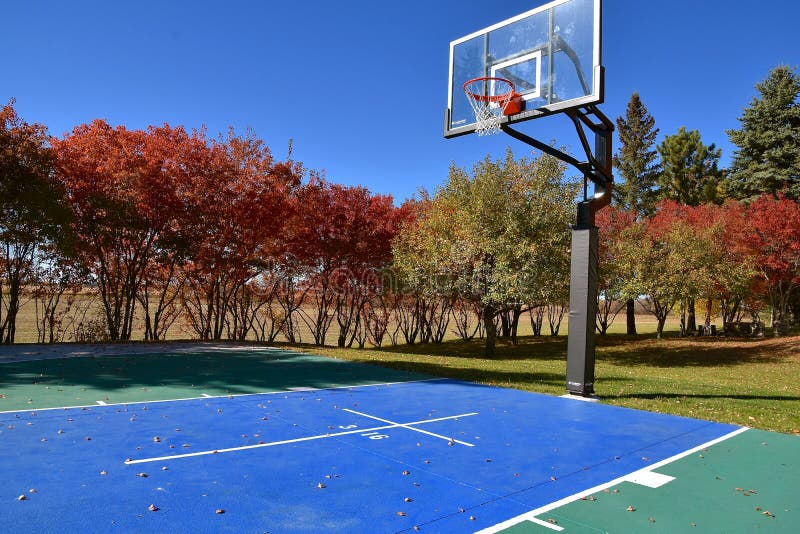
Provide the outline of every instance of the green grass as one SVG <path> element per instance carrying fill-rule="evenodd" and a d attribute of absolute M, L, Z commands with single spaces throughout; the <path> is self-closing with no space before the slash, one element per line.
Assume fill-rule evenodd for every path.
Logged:
<path fill-rule="evenodd" d="M 687 416 L 800 435 L 800 336 L 754 340 L 728 339 L 671 339 L 657 340 L 643 336 L 611 335 L 597 339 L 596 392 L 605 403 L 639 409 Z M 495 359 L 484 359 L 482 341 L 450 341 L 436 345 L 401 346 L 372 350 L 303 346 L 302 350 L 353 361 L 371 363 L 392 368 L 549 394 L 559 395 L 565 393 L 566 339 L 524 337 L 516 347 L 505 341 L 499 342 Z"/>

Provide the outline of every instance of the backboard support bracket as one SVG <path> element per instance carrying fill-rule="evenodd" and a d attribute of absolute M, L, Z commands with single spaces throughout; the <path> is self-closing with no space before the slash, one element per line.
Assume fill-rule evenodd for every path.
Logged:
<path fill-rule="evenodd" d="M 587 160 L 583 161 L 510 127 L 508 123 L 501 124 L 501 129 L 510 136 L 574 167 L 583 174 L 583 200 L 577 204 L 576 224 L 572 228 L 572 241 L 571 254 L 566 389 L 571 395 L 594 396 L 595 360 L 595 336 L 597 305 L 598 267 L 598 229 L 595 225 L 595 213 L 610 203 L 613 184 L 611 165 L 613 123 L 593 104 L 564 111 L 575 127 Z M 588 196 L 589 181 L 594 185 L 593 196 Z M 589 141 L 587 130 L 594 135 L 594 146 Z"/>

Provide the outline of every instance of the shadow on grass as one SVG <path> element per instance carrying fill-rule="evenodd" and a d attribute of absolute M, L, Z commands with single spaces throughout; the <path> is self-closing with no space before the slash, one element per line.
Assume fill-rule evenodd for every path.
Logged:
<path fill-rule="evenodd" d="M 603 395 L 607 399 L 637 399 L 646 400 L 669 399 L 719 399 L 742 400 L 769 401 L 786 401 L 795 402 L 800 401 L 800 396 L 762 395 L 738 394 L 695 394 L 673 393 L 632 393 L 616 395 L 612 394 Z"/>

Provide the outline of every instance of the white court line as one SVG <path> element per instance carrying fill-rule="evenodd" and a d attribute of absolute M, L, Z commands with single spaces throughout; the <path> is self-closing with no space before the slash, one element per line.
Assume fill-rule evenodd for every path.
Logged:
<path fill-rule="evenodd" d="M 441 439 L 467 446 L 472 447 L 475 445 L 473 444 L 458 440 L 451 437 L 438 434 L 415 428 L 410 425 L 416 424 L 418 423 L 410 423 L 402 424 L 353 410 L 345 408 L 342 410 L 372 419 L 386 423 L 394 424 L 406 429 L 418 432 Z M 476 415 L 479 413 L 475 412 L 463 415 L 467 416 Z"/>
<path fill-rule="evenodd" d="M 200 400 L 212 398 L 228 398 L 250 396 L 273 395 L 292 393 L 299 393 L 291 390 L 281 390 L 277 391 L 211 396 L 206 394 L 196 397 L 142 401 L 135 401 L 111 403 L 107 403 L 103 406 L 124 406 L 143 405 L 159 403 Z M 432 378 L 425 379 L 369 384 L 346 386 L 340 386 L 325 388 L 317 388 L 313 392 L 322 391 L 343 390 L 372 387 L 389 386 L 394 385 L 418 383 L 436 381 L 445 381 L 451 379 L 445 378 Z M 34 408 L 0 411 L 0 415 L 7 414 L 39 412 L 57 410 L 65 410 L 85 408 L 98 407 L 96 403 L 89 405 L 77 405 L 57 407 Z"/>
<path fill-rule="evenodd" d="M 105 401 L 99 400 L 95 402 L 99 405 L 104 406 L 108 405 Z"/>
<path fill-rule="evenodd" d="M 325 434 L 292 439 L 245 446 L 211 450 L 182 454 L 125 461 L 124 464 L 134 464 L 177 459 L 182 458 L 215 454 L 260 448 L 314 440 L 323 439 L 353 434 L 363 434 L 368 432 L 428 423 L 446 420 L 456 419 L 473 415 L 477 415 L 477 413 L 464 414 L 411 422 L 407 423 L 396 423 L 377 427 Z"/>
<path fill-rule="evenodd" d="M 588 489 L 553 502 L 500 523 L 476 532 L 476 534 L 493 534 L 513 526 L 523 521 L 531 521 L 541 524 L 535 517 L 585 497 L 634 478 L 640 473 L 657 469 L 677 460 L 731 438 L 748 430 L 748 427 L 742 427 L 732 432 L 660 461 L 641 469 Z"/>

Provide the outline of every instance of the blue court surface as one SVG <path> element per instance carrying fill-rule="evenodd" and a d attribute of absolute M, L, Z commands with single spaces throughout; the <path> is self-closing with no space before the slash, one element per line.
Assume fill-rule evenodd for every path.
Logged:
<path fill-rule="evenodd" d="M 3 532 L 444 532 L 501 531 L 525 513 L 531 525 L 554 528 L 530 513 L 615 481 L 640 478 L 664 461 L 739 431 L 740 427 L 443 379 L 388 384 L 182 400 L 2 413 L 0 472 Z"/>

